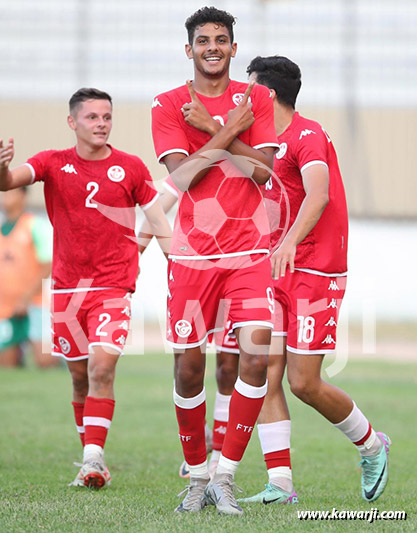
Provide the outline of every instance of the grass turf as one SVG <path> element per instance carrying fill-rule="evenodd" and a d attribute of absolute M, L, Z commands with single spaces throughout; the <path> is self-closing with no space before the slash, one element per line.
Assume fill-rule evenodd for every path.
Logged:
<path fill-rule="evenodd" d="M 100 492 L 66 486 L 78 473 L 72 462 L 81 460 L 81 449 L 73 422 L 69 374 L 63 369 L 46 371 L 30 368 L 0 371 L 0 531 L 15 532 L 49 531 L 64 532 L 162 531 L 173 532 L 236 532 L 343 530 L 364 531 L 417 531 L 417 485 L 415 453 L 417 440 L 416 413 L 417 404 L 416 385 L 417 365 L 412 363 L 352 362 L 332 382 L 346 390 L 369 417 L 375 428 L 389 434 L 393 442 L 390 464 L 390 480 L 386 491 L 380 499 L 370 505 L 361 499 L 359 459 L 351 444 L 318 414 L 288 394 L 288 398 L 293 421 L 292 458 L 295 486 L 301 502 L 298 506 L 246 505 L 244 517 L 219 516 L 212 507 L 199 514 L 174 514 L 173 510 L 180 500 L 176 496 L 185 486 L 177 474 L 181 455 L 172 400 L 172 357 L 168 355 L 150 354 L 145 356 L 126 356 L 118 365 L 116 383 L 116 407 L 115 416 L 106 446 L 106 457 L 113 479 L 111 487 Z M 379 521 L 373 524 L 363 521 L 299 521 L 296 510 L 369 510 L 376 507 L 381 511 L 405 510 L 408 516 L 406 521 Z M 259 491 L 267 480 L 258 438 L 254 435 L 235 478 L 248 496 Z M 208 356 L 207 371 L 208 421 L 211 417 L 215 388 L 213 356 Z"/>

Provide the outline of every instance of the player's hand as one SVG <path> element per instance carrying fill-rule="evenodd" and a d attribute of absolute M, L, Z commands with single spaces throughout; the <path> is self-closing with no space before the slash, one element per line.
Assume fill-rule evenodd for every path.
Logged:
<path fill-rule="evenodd" d="M 14 142 L 13 138 L 9 138 L 8 145 L 4 146 L 3 139 L 0 139 L 0 170 L 7 170 L 11 161 L 12 161 L 14 154 Z"/>
<path fill-rule="evenodd" d="M 253 81 L 248 86 L 242 98 L 241 102 L 237 105 L 235 109 L 228 111 L 228 127 L 234 127 L 236 132 L 236 136 L 245 131 L 254 123 L 255 119 L 252 110 L 252 104 L 250 100 L 250 95 L 255 84 Z"/>
<path fill-rule="evenodd" d="M 198 129 L 213 135 L 217 132 L 220 126 L 211 116 L 199 98 L 193 87 L 191 80 L 187 80 L 186 82 L 190 96 L 191 101 L 189 103 L 185 103 L 181 109 L 184 117 L 185 122 Z"/>
<path fill-rule="evenodd" d="M 294 272 L 295 265 L 296 245 L 288 242 L 284 239 L 284 240 L 278 249 L 271 255 L 272 275 L 272 279 L 279 279 L 280 277 L 284 277 L 288 266 L 291 274 Z"/>

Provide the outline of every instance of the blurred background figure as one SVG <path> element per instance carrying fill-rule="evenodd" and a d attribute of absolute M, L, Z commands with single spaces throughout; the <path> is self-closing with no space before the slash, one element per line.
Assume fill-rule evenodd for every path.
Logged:
<path fill-rule="evenodd" d="M 42 280 L 50 276 L 51 268 L 52 242 L 49 224 L 45 219 L 26 211 L 26 187 L 0 193 L 1 215 L 0 238 L 0 367 L 23 366 L 26 352 L 32 352 L 36 366 L 43 367 L 58 366 L 59 361 L 42 351 Z"/>

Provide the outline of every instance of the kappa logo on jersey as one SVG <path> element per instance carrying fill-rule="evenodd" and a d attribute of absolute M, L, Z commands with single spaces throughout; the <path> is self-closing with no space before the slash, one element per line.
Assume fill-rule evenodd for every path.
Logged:
<path fill-rule="evenodd" d="M 188 337 L 192 331 L 192 327 L 190 322 L 186 320 L 183 319 L 178 321 L 175 325 L 175 330 L 178 336 L 181 337 Z"/>
<path fill-rule="evenodd" d="M 125 170 L 121 167 L 117 165 L 113 165 L 115 166 L 110 167 L 107 172 L 107 175 L 110 180 L 114 182 L 121 182 L 125 177 Z"/>
<path fill-rule="evenodd" d="M 236 106 L 240 104 L 241 103 L 244 96 L 244 93 L 236 93 L 232 96 L 232 100 L 233 102 Z M 249 96 L 248 101 L 249 102 L 251 102 L 251 98 Z"/>
<path fill-rule="evenodd" d="M 68 164 L 68 163 L 62 167 L 61 170 L 62 171 L 63 171 L 70 174 L 72 173 L 77 174 L 77 172 L 72 164 Z"/>
<path fill-rule="evenodd" d="M 322 343 L 323 344 L 336 344 L 336 342 L 330 334 L 328 334 Z"/>
<path fill-rule="evenodd" d="M 287 151 L 287 143 L 283 142 L 284 143 L 279 144 L 279 148 L 277 153 L 276 154 L 276 158 L 278 159 L 282 159 L 285 155 Z"/>
<path fill-rule="evenodd" d="M 167 294 L 170 300 L 171 298 L 172 300 L 172 297 L 169 287 L 167 289 Z"/>
<path fill-rule="evenodd" d="M 175 282 L 174 277 L 171 269 L 169 276 L 169 280 L 174 282 L 174 280 Z"/>
<path fill-rule="evenodd" d="M 317 134 L 313 130 L 305 129 L 300 133 L 299 140 L 303 139 L 302 138 L 302 137 L 307 136 L 311 134 Z"/>
<path fill-rule="evenodd" d="M 337 326 L 336 320 L 335 322 L 333 315 L 325 325 L 326 326 Z"/>
<path fill-rule="evenodd" d="M 331 280 L 329 285 L 328 290 L 340 290 L 337 284 L 336 280 Z"/>
<path fill-rule="evenodd" d="M 224 435 L 226 434 L 227 426 L 223 425 L 221 425 L 214 429 L 215 434 L 216 433 L 218 433 Z"/>
<path fill-rule="evenodd" d="M 128 323 L 127 321 L 123 321 L 118 327 L 121 329 L 128 331 Z"/>
<path fill-rule="evenodd" d="M 61 350 L 64 355 L 67 355 L 70 351 L 71 349 L 71 345 L 68 340 L 63 337 L 59 337 L 58 340 Z"/>
<path fill-rule="evenodd" d="M 158 106 L 163 107 L 159 100 L 157 99 L 159 98 L 154 98 L 153 102 L 152 103 L 152 108 L 156 108 Z"/>

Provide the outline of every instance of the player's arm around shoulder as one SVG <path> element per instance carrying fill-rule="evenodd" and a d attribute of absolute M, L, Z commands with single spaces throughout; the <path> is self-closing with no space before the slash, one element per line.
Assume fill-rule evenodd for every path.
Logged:
<path fill-rule="evenodd" d="M 29 185 L 33 182 L 33 176 L 29 166 L 23 165 L 19 166 L 12 170 L 8 169 L 14 155 L 14 143 L 13 138 L 9 138 L 7 146 L 0 138 L 0 190 L 5 191 L 16 188 Z"/>

